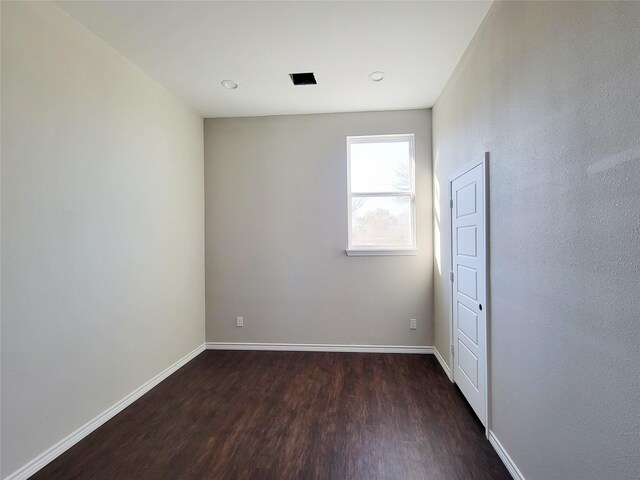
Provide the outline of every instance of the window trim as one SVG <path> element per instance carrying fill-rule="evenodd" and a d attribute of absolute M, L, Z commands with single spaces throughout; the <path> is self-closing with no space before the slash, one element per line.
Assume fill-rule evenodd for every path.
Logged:
<path fill-rule="evenodd" d="M 357 136 L 346 136 L 347 162 L 347 208 L 348 212 L 347 226 L 348 230 L 346 255 L 351 256 L 371 256 L 394 255 L 417 255 L 416 208 L 415 165 L 415 134 L 392 134 Z M 408 138 L 410 146 L 410 173 L 411 179 L 409 191 L 373 192 L 361 192 L 353 193 L 351 189 L 351 145 L 362 143 L 381 143 L 381 139 L 384 143 L 399 142 L 406 142 Z M 389 197 L 408 196 L 410 200 L 411 220 L 411 245 L 400 247 L 377 245 L 364 246 L 352 244 L 352 197 Z"/>

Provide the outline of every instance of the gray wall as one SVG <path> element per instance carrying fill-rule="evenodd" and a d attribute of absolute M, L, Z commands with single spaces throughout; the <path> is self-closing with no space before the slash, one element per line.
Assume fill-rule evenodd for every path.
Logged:
<path fill-rule="evenodd" d="M 432 240 L 431 113 L 429 109 L 408 111 L 286 116 L 205 120 L 205 152 L 207 341 L 409 345 L 432 345 Z M 414 256 L 346 257 L 347 236 L 346 135 L 416 133 L 417 235 L 419 254 Z M 235 316 L 244 316 L 245 327 L 236 329 Z M 418 330 L 409 331 L 410 318 L 417 318 Z"/>
<path fill-rule="evenodd" d="M 1 448 L 2 478 L 13 472 L 204 342 L 203 120 L 51 3 L 2 3 L 2 138 L 1 195 L 2 233 Z"/>
<path fill-rule="evenodd" d="M 449 222 L 447 216 L 447 179 L 456 169 L 490 151 L 491 365 L 492 429 L 528 480 L 640 479 L 640 387 L 638 347 L 640 340 L 639 308 L 640 277 L 640 3 L 500 2 L 494 4 L 433 110 L 435 174 L 439 182 L 441 219 L 436 215 L 436 235 L 440 235 L 441 270 L 435 267 L 435 332 L 437 349 L 448 357 L 449 333 L 448 314 Z"/>

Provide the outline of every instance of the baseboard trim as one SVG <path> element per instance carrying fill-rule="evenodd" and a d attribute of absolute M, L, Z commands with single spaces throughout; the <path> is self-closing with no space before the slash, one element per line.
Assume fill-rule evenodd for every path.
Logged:
<path fill-rule="evenodd" d="M 25 480 L 51 462 L 74 445 L 119 413 L 135 401 L 160 383 L 206 349 L 204 343 L 158 374 L 115 404 L 94 418 L 14 472 L 4 479 L 7 480 Z"/>
<path fill-rule="evenodd" d="M 442 368 L 451 382 L 453 382 L 453 378 L 451 370 L 438 350 L 434 346 L 434 354 L 436 358 L 440 364 Z"/>
<path fill-rule="evenodd" d="M 434 347 L 430 346 L 398 346 L 376 345 L 352 345 L 330 344 L 300 344 L 278 343 L 246 343 L 224 342 L 206 342 L 206 348 L 210 350 L 250 350 L 273 351 L 299 351 L 322 352 L 351 352 L 374 353 L 395 353 L 418 354 L 434 354 Z"/>
<path fill-rule="evenodd" d="M 525 478 L 498 439 L 491 429 L 489 432 L 489 441 L 494 448 L 505 465 L 509 472 L 515 480 L 525 480 Z"/>

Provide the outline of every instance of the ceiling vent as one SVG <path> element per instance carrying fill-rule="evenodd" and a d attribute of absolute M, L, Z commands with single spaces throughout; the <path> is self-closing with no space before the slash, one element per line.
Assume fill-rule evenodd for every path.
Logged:
<path fill-rule="evenodd" d="M 294 85 L 316 85 L 317 83 L 313 71 L 308 73 L 294 73 L 288 74 L 291 78 Z"/>

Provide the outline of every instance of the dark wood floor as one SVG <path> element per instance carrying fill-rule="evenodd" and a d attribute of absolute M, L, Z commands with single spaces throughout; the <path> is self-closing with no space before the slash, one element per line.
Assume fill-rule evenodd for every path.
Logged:
<path fill-rule="evenodd" d="M 484 431 L 455 386 L 450 383 L 433 356 L 355 353 L 237 352 L 206 351 L 35 475 L 33 479 L 154 479 L 229 479 L 284 480 L 288 479 L 369 480 L 510 479 L 509 474 L 484 436 Z"/>

